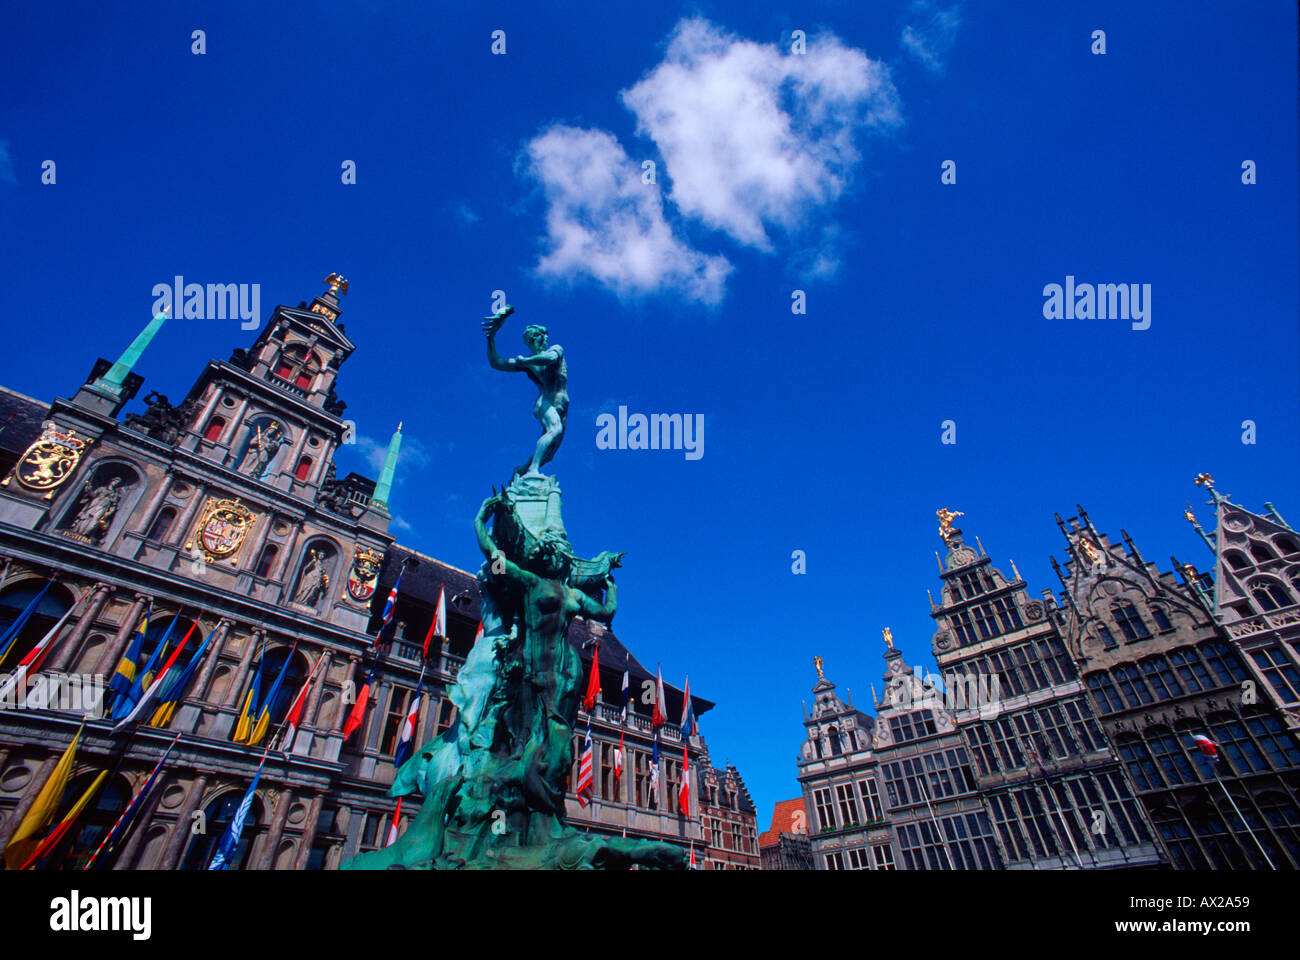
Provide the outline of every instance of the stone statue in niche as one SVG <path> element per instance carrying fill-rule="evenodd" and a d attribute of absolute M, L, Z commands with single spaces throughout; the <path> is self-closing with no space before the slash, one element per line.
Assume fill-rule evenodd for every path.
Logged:
<path fill-rule="evenodd" d="M 71 532 L 97 541 L 107 530 L 120 504 L 125 491 L 120 477 L 114 477 L 105 484 L 93 488 L 88 479 L 84 486 L 84 502 L 69 527 Z"/>
<path fill-rule="evenodd" d="M 330 579 L 328 571 L 328 561 L 324 551 L 319 549 L 310 550 L 308 561 L 303 569 L 298 589 L 293 599 L 295 603 L 314 607 L 319 601 Z"/>
<path fill-rule="evenodd" d="M 240 471 L 260 480 L 267 479 L 277 462 L 279 450 L 289 442 L 282 426 L 275 420 L 263 425 L 255 425 Z"/>

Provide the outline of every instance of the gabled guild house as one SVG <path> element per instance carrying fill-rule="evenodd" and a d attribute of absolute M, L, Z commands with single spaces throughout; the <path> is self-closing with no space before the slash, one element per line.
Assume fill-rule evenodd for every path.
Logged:
<path fill-rule="evenodd" d="M 169 335 L 165 316 L 155 317 L 114 363 L 101 359 L 71 396 L 42 401 L 0 388 L 0 672 L 10 678 L 0 720 L 0 834 L 7 868 L 206 869 L 242 799 L 257 780 L 239 842 L 220 854 L 232 869 L 324 869 L 384 843 L 418 811 L 419 797 L 406 798 L 401 815 L 387 792 L 408 717 L 415 749 L 455 720 L 448 691 L 475 638 L 479 607 L 476 576 L 393 540 L 389 502 L 400 459 L 400 424 L 377 479 L 335 470 L 335 454 L 352 437 L 337 379 L 356 347 L 341 320 L 347 282 L 332 273 L 327 291 L 297 307 L 277 306 L 250 344 L 208 363 L 178 403 L 151 388 L 140 413 L 122 413 L 143 388 L 142 359 L 151 340 Z M 578 718 L 575 759 L 590 718 L 598 771 L 594 797 L 569 798 L 572 821 L 593 831 L 669 840 L 705 854 L 711 838 L 701 827 L 697 772 L 707 766 L 707 747 L 699 734 L 682 736 L 683 691 L 665 684 L 668 724 L 652 730 L 643 684 L 655 677 L 611 631 L 578 619 L 569 636 L 588 664 L 598 655 L 601 692 L 592 712 Z M 620 692 L 626 670 L 634 693 L 625 718 Z M 689 809 L 677 809 L 685 753 Z M 662 767 L 656 794 L 650 762 L 657 741 Z M 714 705 L 692 696 L 696 718 Z"/>

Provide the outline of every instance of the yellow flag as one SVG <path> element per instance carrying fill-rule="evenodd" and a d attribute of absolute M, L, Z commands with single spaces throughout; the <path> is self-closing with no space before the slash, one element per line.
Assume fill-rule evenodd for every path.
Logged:
<path fill-rule="evenodd" d="M 109 774 L 109 770 L 102 770 L 96 777 L 79 799 L 59 824 L 41 843 L 21 869 L 27 869 L 61 841 L 94 796 Z"/>
<path fill-rule="evenodd" d="M 253 692 L 251 687 L 246 695 L 246 699 L 239 718 L 234 736 L 232 740 L 237 743 L 247 741 L 251 727 L 250 711 L 252 706 L 252 700 Z"/>
<path fill-rule="evenodd" d="M 269 726 L 270 716 L 269 704 L 263 711 L 256 724 L 248 741 L 249 745 L 255 745 L 259 744 L 265 735 Z"/>
<path fill-rule="evenodd" d="M 25 864 L 38 845 L 37 835 L 50 823 L 61 802 L 74 762 L 76 746 L 82 731 L 80 727 L 68 746 L 31 807 L 12 836 L 4 852 L 5 861 L 9 869 L 19 869 Z"/>

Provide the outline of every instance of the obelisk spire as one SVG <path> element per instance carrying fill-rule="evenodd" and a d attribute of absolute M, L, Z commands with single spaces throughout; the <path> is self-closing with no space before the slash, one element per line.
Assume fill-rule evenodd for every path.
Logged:
<path fill-rule="evenodd" d="M 166 311 L 162 310 L 140 332 L 112 366 L 99 380 L 99 384 L 108 388 L 115 393 L 120 392 L 123 383 L 142 354 L 167 319 Z"/>
<path fill-rule="evenodd" d="M 394 477 L 397 459 L 401 444 L 402 424 L 400 421 L 396 430 L 392 436 L 382 469 L 371 501 L 376 505 L 386 509 Z"/>

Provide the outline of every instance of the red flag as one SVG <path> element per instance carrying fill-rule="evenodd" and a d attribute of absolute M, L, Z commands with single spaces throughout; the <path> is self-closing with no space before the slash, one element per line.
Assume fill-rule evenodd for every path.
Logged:
<path fill-rule="evenodd" d="M 690 788 L 688 755 L 686 746 L 684 744 L 681 777 L 678 801 L 679 813 L 690 820 Z"/>
<path fill-rule="evenodd" d="M 353 708 L 343 727 L 343 740 L 345 743 L 353 732 L 362 725 L 369 696 L 373 674 L 373 668 L 358 696 Z"/>
<path fill-rule="evenodd" d="M 321 656 L 313 665 L 312 669 L 292 704 L 285 721 L 280 743 L 280 751 L 287 751 L 292 745 L 293 740 L 300 725 L 306 698 L 315 674 L 316 668 L 323 659 Z"/>
<path fill-rule="evenodd" d="M 620 729 L 620 740 L 618 748 L 615 749 L 613 768 L 615 797 L 617 797 L 623 768 L 624 744 L 624 731 Z"/>
<path fill-rule="evenodd" d="M 402 797 L 399 797 L 397 802 L 396 809 L 391 822 L 385 846 L 391 846 L 397 839 L 401 816 Z"/>
<path fill-rule="evenodd" d="M 475 644 L 480 640 L 481 640 L 484 635 L 484 630 L 483 625 L 481 620 L 480 620 L 477 627 L 474 639 Z"/>
<path fill-rule="evenodd" d="M 599 644 L 595 643 L 587 686 L 582 702 L 583 709 L 589 713 L 593 710 L 600 691 L 600 683 L 598 657 Z"/>
<path fill-rule="evenodd" d="M 440 585 L 440 593 L 434 616 L 424 641 L 423 657 L 427 659 L 431 639 L 435 636 L 446 638 L 445 585 Z"/>
<path fill-rule="evenodd" d="M 593 762 L 593 748 L 589 726 L 586 735 L 584 750 L 580 759 L 578 784 L 576 794 L 580 804 L 583 807 L 587 806 L 593 793 L 594 785 Z"/>
<path fill-rule="evenodd" d="M 1201 752 L 1208 756 L 1217 758 L 1218 754 L 1218 744 L 1206 736 L 1198 734 L 1194 734 L 1193 738 Z"/>
<path fill-rule="evenodd" d="M 664 711 L 666 700 L 662 678 L 661 665 L 658 670 L 657 682 L 651 721 L 653 729 L 663 726 L 667 721 Z"/>

